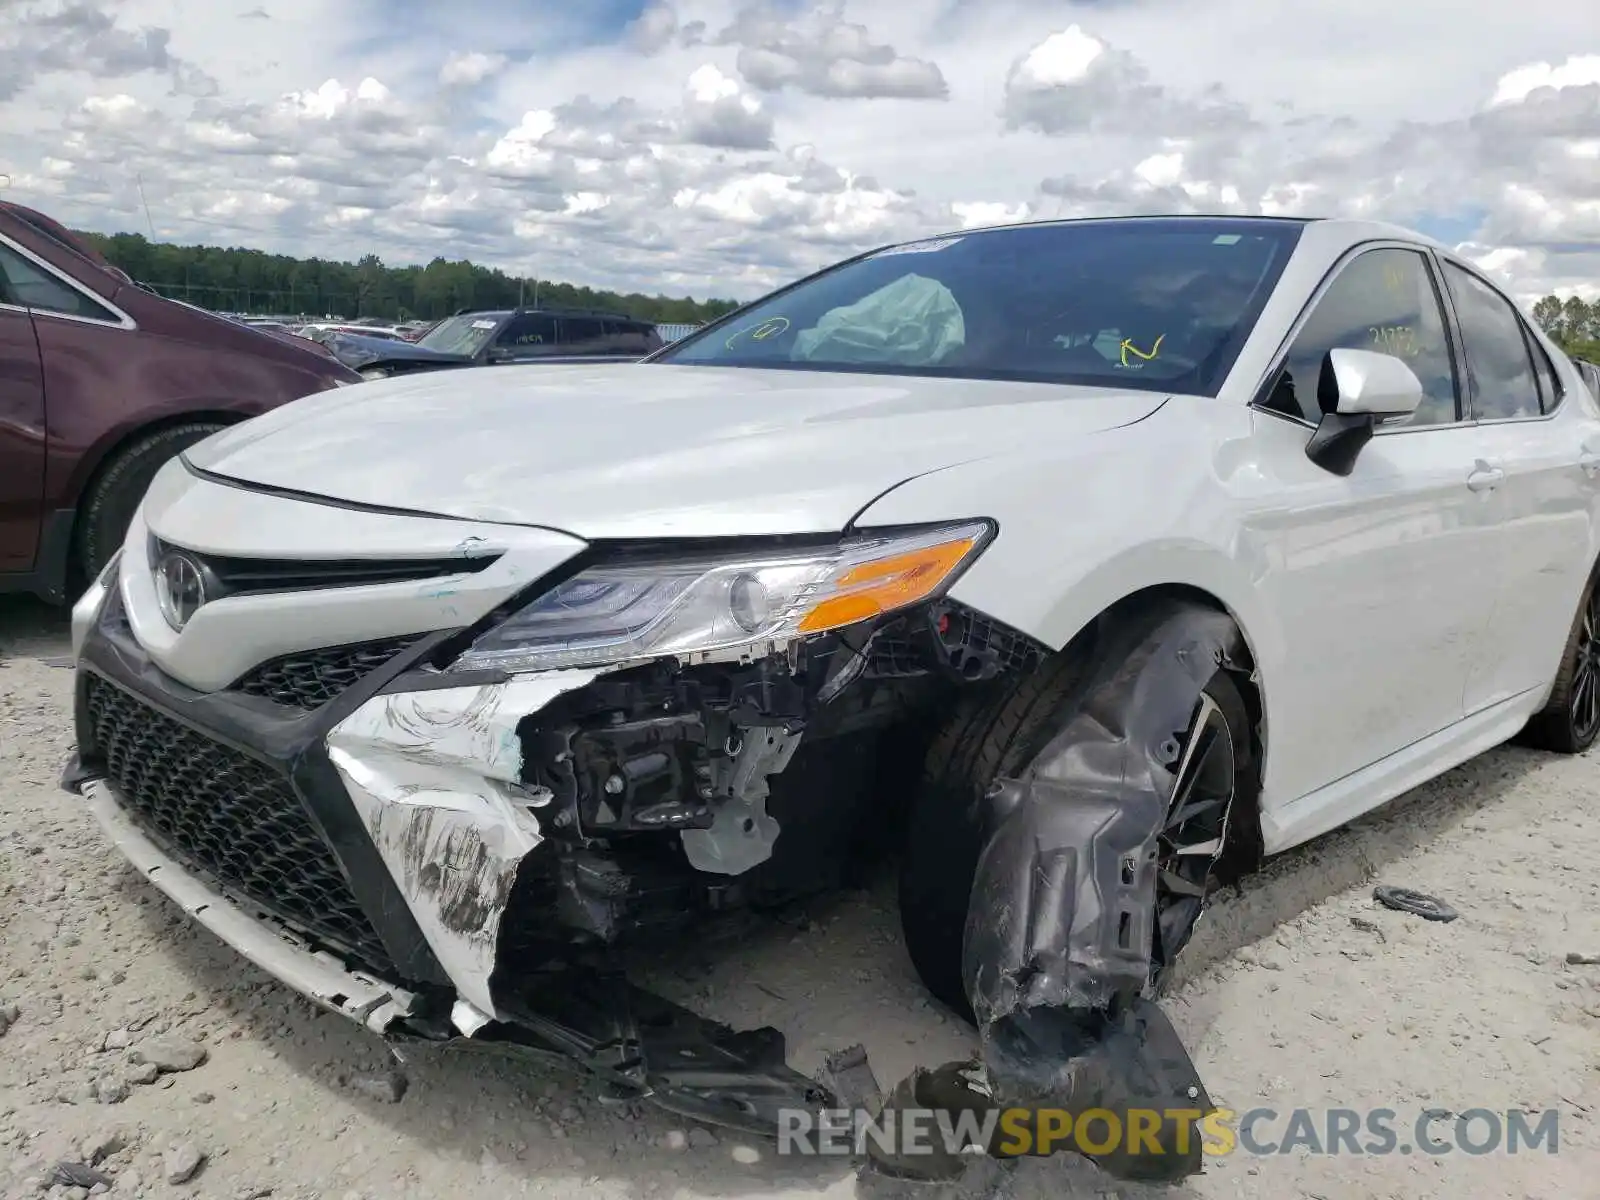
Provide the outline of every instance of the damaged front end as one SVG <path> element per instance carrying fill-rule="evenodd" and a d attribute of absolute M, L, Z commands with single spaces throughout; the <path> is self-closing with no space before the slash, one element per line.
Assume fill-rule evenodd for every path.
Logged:
<path fill-rule="evenodd" d="M 697 1119 L 776 1137 L 781 1110 L 824 1108 L 837 1098 L 827 1086 L 790 1070 L 778 1031 L 730 1032 L 629 984 L 621 965 L 632 947 L 657 945 L 720 913 L 771 908 L 837 887 L 894 822 L 910 759 L 940 715 L 952 692 L 1023 669 L 1045 652 L 1028 639 L 942 597 L 955 568 L 990 536 L 986 526 L 956 529 L 962 554 L 951 554 L 951 536 L 904 539 L 859 565 L 827 565 L 847 586 L 823 592 L 789 556 L 781 567 L 799 601 L 770 586 L 766 602 L 749 594 L 749 566 L 715 585 L 722 605 L 753 607 L 752 624 L 797 626 L 841 593 L 849 602 L 815 632 L 654 657 L 636 627 L 617 665 L 557 666 L 584 656 L 570 627 L 583 598 L 626 608 L 635 602 L 615 580 L 629 579 L 632 596 L 648 595 L 665 567 L 632 562 L 603 581 L 580 570 L 549 605 L 570 628 L 540 644 L 530 614 L 519 633 L 499 618 L 436 647 L 342 719 L 327 735 L 327 752 L 368 836 L 455 991 L 449 1019 L 456 1033 L 554 1051 L 596 1072 L 613 1095 L 645 1097 Z M 609 616 L 599 636 L 616 643 L 618 625 L 660 615 Z M 532 664 L 515 646 L 540 645 Z"/>
<path fill-rule="evenodd" d="M 837 540 L 671 554 L 599 550 L 466 630 L 308 655 L 258 668 L 276 683 L 188 694 L 149 664 L 112 598 L 85 643 L 79 698 L 80 764 L 68 777 L 131 859 L 200 921 L 301 992 L 392 1037 L 467 1038 L 578 1062 L 615 1098 L 646 1098 L 697 1119 L 775 1138 L 783 1111 L 836 1107 L 841 1086 L 790 1069 L 778 1030 L 731 1031 L 631 984 L 623 966 L 633 946 L 657 946 L 721 912 L 768 909 L 832 888 L 901 821 L 922 752 L 964 690 L 1012 686 L 1051 656 L 1048 648 L 949 599 L 949 586 L 995 535 L 986 521 Z M 1205 681 L 1239 660 L 1236 630 L 1220 615 L 1183 606 L 1161 619 L 1117 623 L 1096 640 L 1089 687 L 1024 773 L 995 785 L 968 913 L 963 972 L 981 1034 L 988 1101 L 1022 1106 L 1208 1108 L 1204 1091 L 1150 990 L 1198 915 L 1205 873 L 1167 869 L 1161 852 L 1204 726 Z M 1163 1152 L 1158 1169 L 1106 1160 L 1108 1169 L 1136 1177 L 1194 1169 Z M 319 672 L 339 674 L 339 690 L 299 687 Z M 1172 879 L 1188 880 L 1189 894 L 1172 900 Z"/>

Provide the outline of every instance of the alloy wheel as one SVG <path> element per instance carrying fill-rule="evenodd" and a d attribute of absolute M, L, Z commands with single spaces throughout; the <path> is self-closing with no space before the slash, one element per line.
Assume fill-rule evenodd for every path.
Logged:
<path fill-rule="evenodd" d="M 1591 740 L 1600 728 L 1600 587 L 1591 586 L 1583 610 L 1576 649 L 1576 659 L 1569 695 L 1569 711 L 1577 741 L 1582 745 Z"/>
<path fill-rule="evenodd" d="M 1205 904 L 1211 872 L 1223 849 L 1236 786 L 1237 763 L 1233 735 L 1222 710 L 1209 694 L 1202 693 L 1189 731 L 1182 746 L 1165 822 L 1158 836 L 1155 924 L 1151 980 L 1154 987 L 1188 940 Z"/>

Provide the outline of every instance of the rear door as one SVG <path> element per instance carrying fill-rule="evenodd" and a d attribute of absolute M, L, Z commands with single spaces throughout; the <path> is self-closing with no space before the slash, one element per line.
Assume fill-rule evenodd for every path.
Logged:
<path fill-rule="evenodd" d="M 1473 585 L 1494 596 L 1464 692 L 1464 708 L 1469 714 L 1551 682 L 1590 567 L 1591 530 L 1600 519 L 1600 425 L 1576 399 L 1564 395 L 1550 358 L 1515 305 L 1491 283 L 1459 263 L 1445 261 L 1443 271 L 1464 354 L 1472 418 L 1477 422 L 1486 493 L 1496 527 L 1494 545 Z"/>
<path fill-rule="evenodd" d="M 43 505 L 46 446 L 45 400 L 41 358 L 33 323 L 20 299 L 28 279 L 38 271 L 11 246 L 0 240 L 0 572 L 27 571 L 34 567 Z"/>

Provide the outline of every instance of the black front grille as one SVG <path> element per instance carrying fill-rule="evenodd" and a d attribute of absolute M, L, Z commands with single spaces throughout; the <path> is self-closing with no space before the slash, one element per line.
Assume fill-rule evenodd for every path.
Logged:
<path fill-rule="evenodd" d="M 153 565 L 169 552 L 178 551 L 197 563 L 209 577 L 208 597 L 213 600 L 229 595 L 269 593 L 414 582 L 480 572 L 492 565 L 502 556 L 497 551 L 480 555 L 422 559 L 376 560 L 293 560 L 234 557 L 204 554 L 174 546 L 152 537 L 149 556 Z"/>
<path fill-rule="evenodd" d="M 382 666 L 417 642 L 418 635 L 350 646 L 305 651 L 271 660 L 254 668 L 233 685 L 233 690 L 268 699 L 281 705 L 312 711 L 332 700 L 370 672 Z"/>
<path fill-rule="evenodd" d="M 331 850 L 317 832 L 288 780 L 257 760 L 199 734 L 94 674 L 85 676 L 87 714 L 92 741 L 130 816 L 170 854 L 308 933 L 354 953 L 380 971 L 390 964 L 381 940 L 356 901 Z"/>

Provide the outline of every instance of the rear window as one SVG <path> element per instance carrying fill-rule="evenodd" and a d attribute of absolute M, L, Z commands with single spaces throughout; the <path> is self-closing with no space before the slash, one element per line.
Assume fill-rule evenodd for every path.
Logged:
<path fill-rule="evenodd" d="M 812 277 L 745 309 L 732 320 L 679 341 L 653 362 L 1092 384 L 1216 395 L 1302 232 L 1299 222 L 1149 218 L 1016 227 L 957 235 L 882 250 Z"/>

